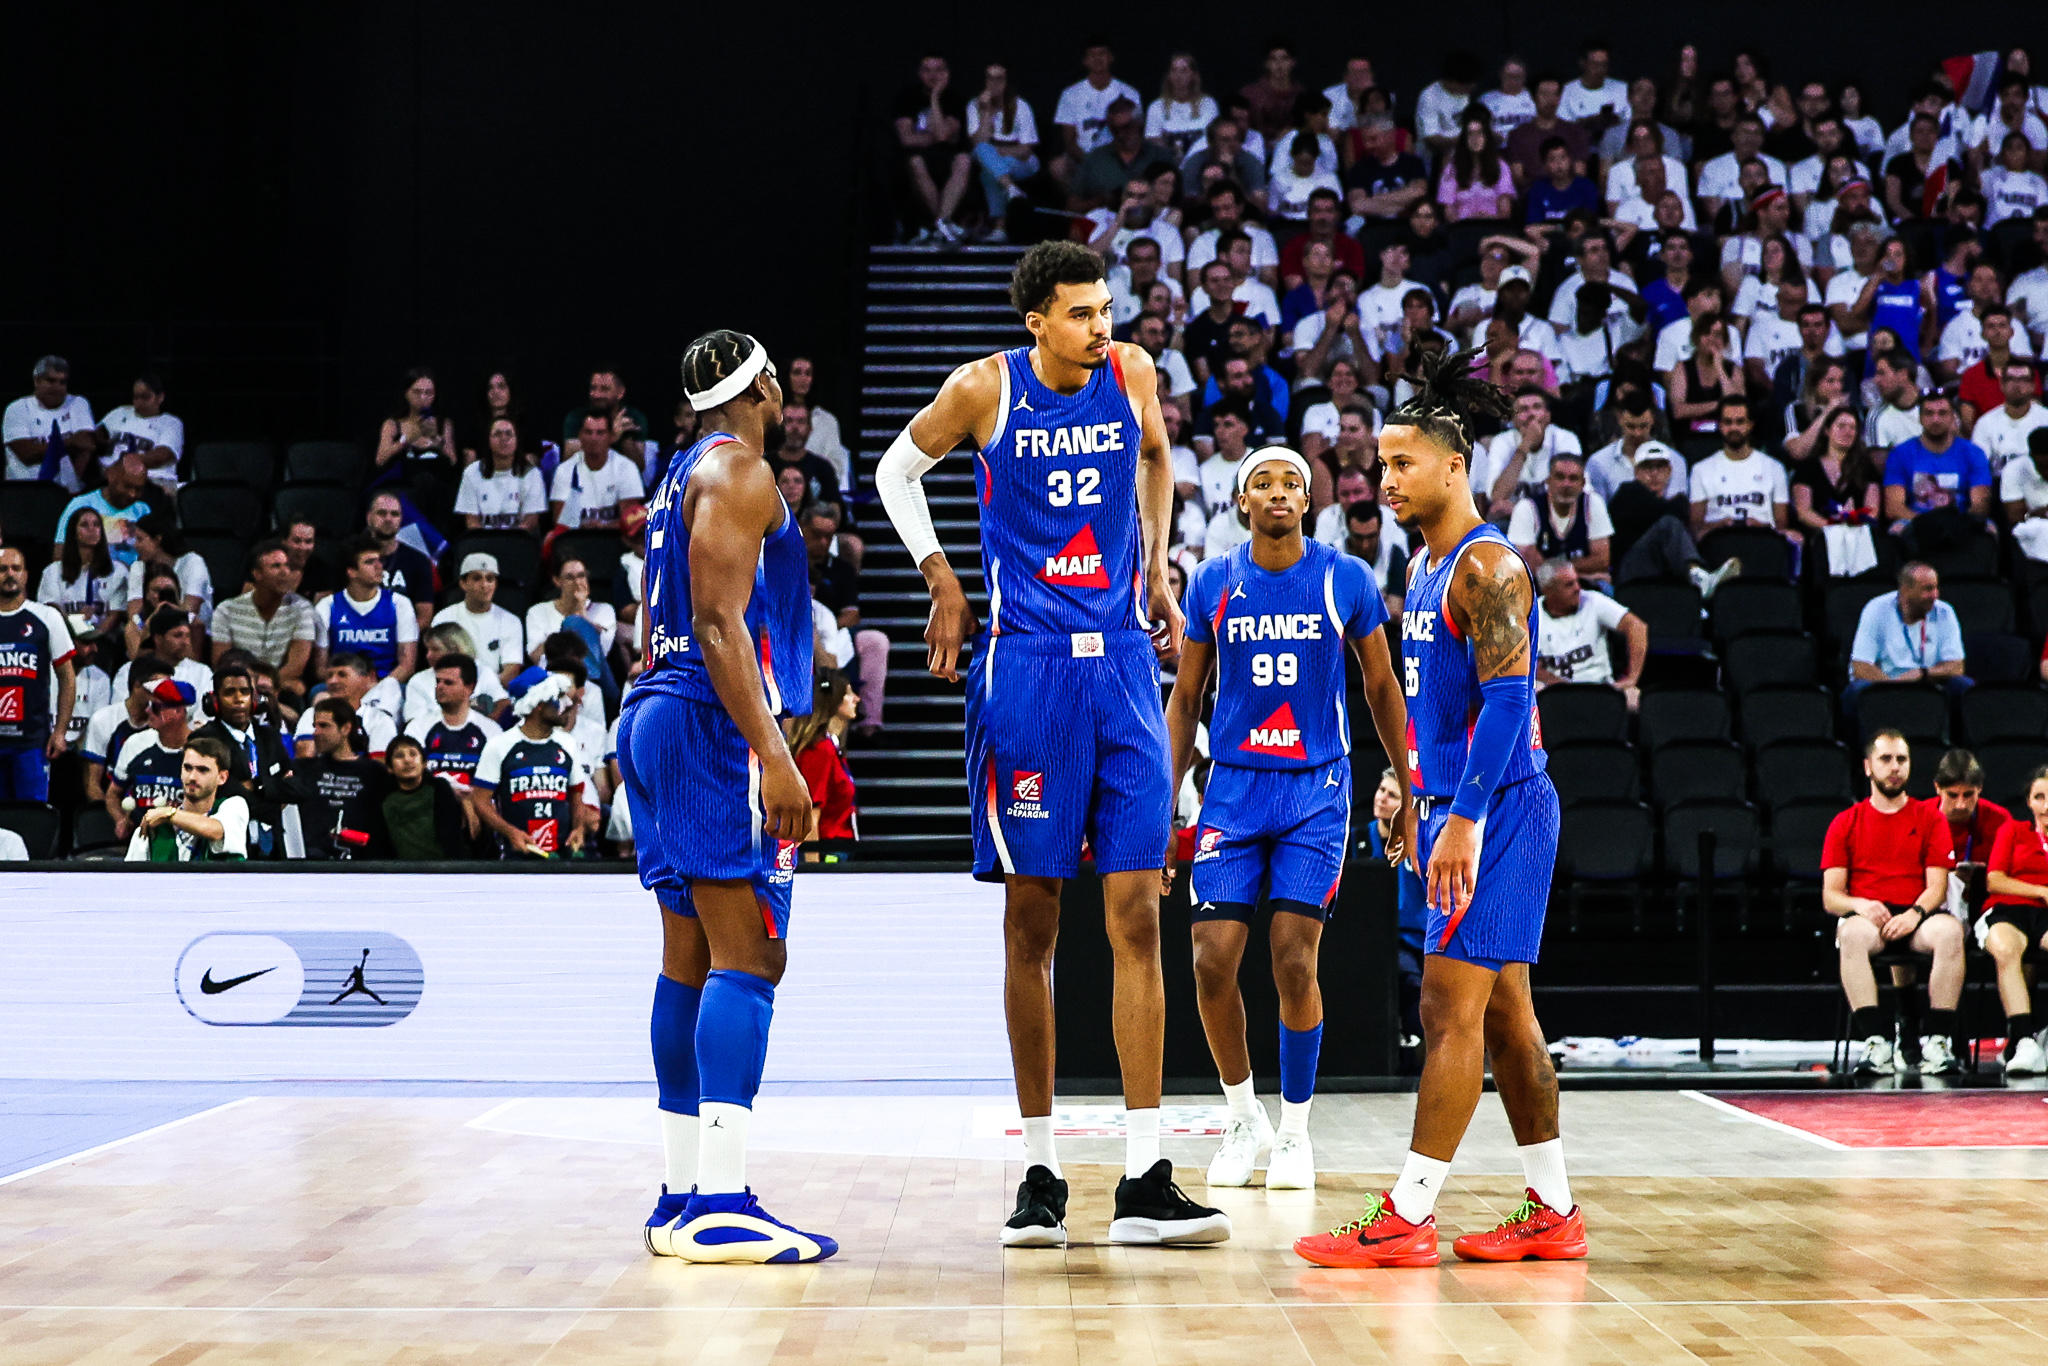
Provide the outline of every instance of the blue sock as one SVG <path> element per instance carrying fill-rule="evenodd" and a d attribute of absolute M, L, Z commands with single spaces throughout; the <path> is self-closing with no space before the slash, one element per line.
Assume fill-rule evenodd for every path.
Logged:
<path fill-rule="evenodd" d="M 1323 1026 L 1320 1022 L 1311 1029 L 1302 1031 L 1291 1030 L 1281 1023 L 1279 1043 L 1279 1063 L 1282 1099 L 1288 1103 L 1299 1104 L 1310 1100 L 1314 1093 Z"/>
<path fill-rule="evenodd" d="M 760 1085 L 773 1010 L 774 986 L 754 974 L 733 970 L 713 970 L 706 981 L 697 1018 L 696 1048 L 701 1100 L 750 1108 Z"/>
<path fill-rule="evenodd" d="M 698 1114 L 700 1090 L 695 1038 L 702 990 L 662 975 L 657 978 L 651 1017 L 650 1034 L 660 1110 L 692 1116 Z"/>

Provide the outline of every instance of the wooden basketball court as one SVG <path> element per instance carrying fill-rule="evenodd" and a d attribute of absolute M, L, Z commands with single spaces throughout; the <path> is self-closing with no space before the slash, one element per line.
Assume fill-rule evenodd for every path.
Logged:
<path fill-rule="evenodd" d="M 1941 1132 L 1941 1095 L 1881 1097 L 1904 1131 L 1776 1105 L 1768 1115 L 1674 1092 L 1568 1094 L 1565 1123 L 1595 1250 L 1589 1262 L 1361 1273 L 1313 1269 L 1288 1251 L 1295 1235 L 1349 1218 L 1400 1156 L 1410 1097 L 1324 1096 L 1314 1116 L 1323 1184 L 1314 1193 L 1216 1192 L 1237 1223 L 1233 1242 L 1204 1250 L 1127 1249 L 1105 1243 L 1116 1139 L 1063 1139 L 1074 1189 L 1068 1250 L 1003 1253 L 994 1239 L 1020 1171 L 960 1140 L 988 1098 L 766 1097 L 753 1179 L 773 1210 L 841 1239 L 840 1257 L 805 1269 L 697 1267 L 645 1255 L 638 1234 L 660 1169 L 647 1100 L 271 1094 L 244 1099 L 0 1183 L 0 1361 L 28 1363 L 525 1362 L 1318 1362 L 2015 1361 L 2048 1359 L 2048 1278 L 2039 1255 L 2048 1216 L 2048 1149 L 2029 1141 L 2048 1095 L 2001 1095 L 1995 1127 L 1957 1148 L 1891 1141 Z M 1489 1097 L 1438 1214 L 1447 1234 L 1492 1223 L 1520 1193 L 1510 1139 Z M 1196 1196 L 1213 1138 L 1177 1138 L 1166 1145 Z"/>

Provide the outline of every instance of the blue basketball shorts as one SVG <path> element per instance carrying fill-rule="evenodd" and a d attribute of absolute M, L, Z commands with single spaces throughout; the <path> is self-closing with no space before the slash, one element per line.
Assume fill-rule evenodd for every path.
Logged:
<path fill-rule="evenodd" d="M 964 716 L 975 877 L 992 882 L 1010 874 L 1063 878 L 1079 872 L 1084 839 L 1100 874 L 1161 868 L 1171 819 L 1169 758 L 1156 653 L 1146 633 L 1132 629 L 1088 638 L 1044 634 L 979 636 L 968 679 Z"/>
<path fill-rule="evenodd" d="M 1497 970 L 1509 962 L 1537 962 L 1558 845 L 1560 821 L 1558 796 L 1547 774 L 1540 773 L 1496 791 L 1478 823 L 1479 868 L 1472 900 L 1463 913 L 1426 907 L 1424 954 L 1438 954 Z M 1419 855 L 1425 881 L 1434 844 L 1450 817 L 1450 800 L 1439 798 L 1419 825 Z"/>
<path fill-rule="evenodd" d="M 1325 920 L 1337 890 L 1350 837 L 1351 779 L 1349 758 L 1343 757 L 1309 769 L 1274 770 L 1218 764 L 1212 767 L 1197 827 L 1190 872 L 1195 919 L 1249 919 L 1263 892 L 1270 901 L 1297 903 L 1287 909 L 1314 908 Z"/>
<path fill-rule="evenodd" d="M 691 883 L 696 879 L 751 882 L 769 938 L 786 938 L 798 844 L 765 835 L 759 760 L 722 706 L 658 692 L 629 692 L 619 725 L 618 758 L 633 826 L 640 879 L 668 911 L 694 917 Z"/>

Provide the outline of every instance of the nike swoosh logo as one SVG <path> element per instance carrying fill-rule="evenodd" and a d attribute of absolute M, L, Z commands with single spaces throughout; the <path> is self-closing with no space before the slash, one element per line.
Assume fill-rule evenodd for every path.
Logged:
<path fill-rule="evenodd" d="M 276 970 L 274 966 L 250 973 L 221 980 L 212 979 L 210 968 L 203 973 L 200 988 L 203 994 L 210 995 L 219 994 L 259 977 Z"/>

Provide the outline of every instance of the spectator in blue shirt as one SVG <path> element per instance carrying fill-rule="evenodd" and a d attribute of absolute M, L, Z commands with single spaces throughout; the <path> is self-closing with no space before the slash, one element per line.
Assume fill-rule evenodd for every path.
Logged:
<path fill-rule="evenodd" d="M 1540 150 L 1547 178 L 1534 182 L 1529 188 L 1526 212 L 1526 224 L 1539 238 L 1551 231 L 1574 209 L 1587 208 L 1598 211 L 1604 208 L 1597 189 L 1590 179 L 1575 173 L 1569 149 L 1562 138 L 1554 137 L 1545 141 Z"/>
<path fill-rule="evenodd" d="M 1861 614 L 1850 654 L 1850 675 L 1844 695 L 1844 710 L 1853 716 L 1860 693 L 1875 682 L 1926 682 L 1942 686 L 1952 697 L 1974 685 L 1965 674 L 1965 651 L 1959 619 L 1953 607 L 1939 599 L 1939 574 L 1926 563 L 1911 562 L 1900 571 L 1897 591 L 1872 598 Z"/>
<path fill-rule="evenodd" d="M 109 551 L 120 566 L 132 565 L 137 553 L 133 535 L 135 524 L 153 509 L 147 499 L 152 489 L 140 452 L 124 452 L 104 468 L 105 482 L 100 488 L 73 498 L 63 509 L 57 521 L 53 539 L 58 545 L 63 542 L 72 517 L 79 509 L 90 508 L 100 513 Z"/>
<path fill-rule="evenodd" d="M 1648 334 L 1654 340 L 1665 327 L 1688 316 L 1685 288 L 1691 282 L 1694 253 L 1690 235 L 1681 229 L 1671 229 L 1660 234 L 1657 262 L 1663 271 L 1641 288 L 1641 296 L 1650 313 Z"/>
<path fill-rule="evenodd" d="M 1893 446 L 1886 461 L 1882 512 L 1893 533 L 1904 537 L 1910 552 L 1919 553 L 1953 546 L 1986 530 L 1992 504 L 1991 471 L 1984 450 L 1956 434 L 1956 416 L 1953 399 L 1938 390 L 1925 393 L 1920 406 L 1921 436 Z"/>

